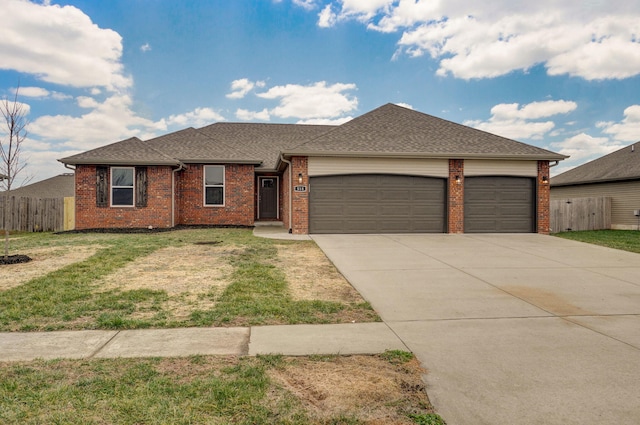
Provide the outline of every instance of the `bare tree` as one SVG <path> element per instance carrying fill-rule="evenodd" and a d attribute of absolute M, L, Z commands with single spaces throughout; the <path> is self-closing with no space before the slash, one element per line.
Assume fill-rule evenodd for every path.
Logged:
<path fill-rule="evenodd" d="M 5 261 L 8 257 L 9 245 L 8 213 L 7 206 L 13 184 L 20 173 L 26 167 L 26 163 L 21 158 L 22 145 L 28 135 L 26 129 L 28 122 L 26 116 L 28 112 L 27 106 L 18 101 L 18 97 L 19 87 L 16 88 L 13 101 L 6 97 L 0 101 L 0 112 L 4 120 L 0 129 L 0 174 L 4 178 L 0 179 L 0 184 L 5 188 L 3 203 L 3 227 L 5 231 L 4 254 Z"/>

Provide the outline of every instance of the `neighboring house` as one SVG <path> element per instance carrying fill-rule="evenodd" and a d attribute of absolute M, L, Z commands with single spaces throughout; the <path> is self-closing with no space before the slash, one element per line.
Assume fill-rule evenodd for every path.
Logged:
<path fill-rule="evenodd" d="M 73 173 L 67 173 L 17 188 L 11 189 L 11 196 L 19 197 L 40 198 L 56 198 L 73 197 L 75 192 L 75 181 Z M 0 192 L 1 194 L 5 192 Z"/>
<path fill-rule="evenodd" d="M 9 179 L 7 178 L 9 177 L 3 174 L 0 174 L 0 181 L 5 180 Z"/>
<path fill-rule="evenodd" d="M 392 104 L 387 104 L 339 126 L 279 124 L 217 123 L 198 129 L 190 128 L 145 141 L 133 138 L 59 160 L 76 170 L 76 229 L 144 227 L 169 228 L 178 225 L 252 226 L 258 221 L 280 221 L 293 233 L 395 233 L 418 232 L 458 233 L 469 232 L 549 232 L 549 161 L 561 161 L 565 156 L 444 120 Z"/>
<path fill-rule="evenodd" d="M 635 216 L 634 211 L 640 209 L 640 150 L 640 146 L 634 144 L 565 172 L 551 179 L 551 199 L 585 198 L 590 197 L 611 197 L 611 228 L 616 229 L 636 230 L 639 218 Z"/>

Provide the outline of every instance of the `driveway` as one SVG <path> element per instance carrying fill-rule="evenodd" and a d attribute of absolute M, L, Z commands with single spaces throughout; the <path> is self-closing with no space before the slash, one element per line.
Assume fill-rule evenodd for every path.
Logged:
<path fill-rule="evenodd" d="M 416 355 L 426 369 L 425 380 L 432 403 L 449 425 L 484 424 L 640 424 L 640 255 L 537 234 L 513 235 L 478 235 L 314 235 L 313 239 L 357 290 L 370 302 L 387 324 Z"/>

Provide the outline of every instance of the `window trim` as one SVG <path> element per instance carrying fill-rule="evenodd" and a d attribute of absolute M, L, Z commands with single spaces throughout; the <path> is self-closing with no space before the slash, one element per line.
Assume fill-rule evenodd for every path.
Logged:
<path fill-rule="evenodd" d="M 225 207 L 226 201 L 226 165 L 215 165 L 204 165 L 203 168 L 202 178 L 203 180 L 203 207 Z M 222 175 L 223 179 L 222 185 L 206 185 L 206 171 L 208 167 L 213 167 L 222 168 Z M 222 187 L 222 204 L 207 204 L 206 199 L 206 189 L 210 187 Z"/>
<path fill-rule="evenodd" d="M 114 166 L 110 168 L 110 176 L 109 186 L 110 188 L 109 193 L 110 197 L 109 204 L 111 207 L 122 208 L 135 208 L 136 195 L 135 191 L 136 185 L 136 176 L 135 167 L 128 167 Z M 132 186 L 115 186 L 113 183 L 113 171 L 116 169 L 126 169 L 131 170 L 132 174 Z M 114 188 L 127 189 L 131 188 L 132 192 L 132 202 L 130 205 L 126 204 L 127 205 L 114 204 L 113 201 L 114 200 L 113 191 Z"/>

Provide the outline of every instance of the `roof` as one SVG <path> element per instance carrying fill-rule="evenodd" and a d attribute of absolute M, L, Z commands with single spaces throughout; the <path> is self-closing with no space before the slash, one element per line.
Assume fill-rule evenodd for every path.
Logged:
<path fill-rule="evenodd" d="M 602 182 L 640 179 L 640 145 L 637 150 L 635 144 L 633 144 L 597 159 L 591 161 L 556 176 L 551 179 L 551 186 L 562 186 Z"/>
<path fill-rule="evenodd" d="M 335 126 L 323 125 L 283 124 L 249 123 L 215 123 L 198 130 L 204 134 L 216 140 L 225 141 L 229 146 L 239 147 L 252 153 L 255 157 L 263 160 L 262 168 L 272 170 L 276 168 L 281 152 L 288 148 L 299 144 L 335 128 Z"/>
<path fill-rule="evenodd" d="M 5 174 L 0 174 L 0 180 L 4 180 L 8 179 L 8 176 L 4 175 Z"/>
<path fill-rule="evenodd" d="M 19 197 L 46 198 L 52 198 L 73 197 L 75 194 L 75 179 L 73 173 L 66 173 L 57 176 L 11 190 L 11 195 Z"/>
<path fill-rule="evenodd" d="M 111 144 L 75 155 L 58 160 L 67 164 L 84 164 L 127 165 L 179 165 L 179 161 L 155 149 L 146 142 L 140 140 L 136 136 L 128 139 Z"/>
<path fill-rule="evenodd" d="M 284 151 L 286 155 L 315 155 L 320 154 L 332 156 L 357 155 L 386 156 L 417 156 L 465 159 L 469 158 L 563 160 L 566 156 L 432 116 L 393 104 L 387 104 L 354 119 L 316 138 L 294 148 Z"/>
<path fill-rule="evenodd" d="M 135 137 L 59 160 L 67 164 L 160 165 L 179 165 L 187 163 L 237 163 L 252 164 L 263 170 L 276 170 L 280 163 L 281 155 L 366 156 L 448 158 L 464 159 L 469 158 L 539 160 L 562 160 L 566 156 L 448 121 L 392 104 L 387 104 L 339 126 L 316 125 L 248 123 L 216 123 L 197 129 L 189 128 L 144 141 Z"/>

